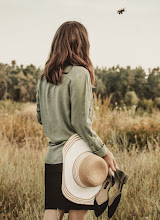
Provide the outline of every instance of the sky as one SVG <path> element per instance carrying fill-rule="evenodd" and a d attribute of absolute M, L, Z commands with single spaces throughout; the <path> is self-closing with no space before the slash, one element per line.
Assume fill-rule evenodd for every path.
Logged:
<path fill-rule="evenodd" d="M 57 0 L 59 1 L 51 0 L 0 0 L 0 62 L 10 64 L 12 60 L 16 60 L 17 66 L 22 64 L 25 66 L 32 64 L 43 69 L 46 61 L 47 61 L 52 41 L 55 33 L 59 26 L 65 21 L 74 20 L 82 23 L 87 28 L 90 44 L 90 57 L 94 67 L 98 66 L 101 68 L 106 67 L 108 68 L 119 64 L 122 67 L 129 65 L 133 68 L 140 66 L 147 72 L 149 68 L 160 67 L 160 0 Z M 122 14 L 118 15 L 116 11 L 120 9 L 124 7 L 126 11 Z"/>

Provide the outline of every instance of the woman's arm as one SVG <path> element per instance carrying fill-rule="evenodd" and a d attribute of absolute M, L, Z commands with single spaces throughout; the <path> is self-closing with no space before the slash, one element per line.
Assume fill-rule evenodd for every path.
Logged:
<path fill-rule="evenodd" d="M 85 68 L 83 67 L 79 67 L 79 71 L 80 71 L 75 77 L 71 79 L 70 89 L 71 103 L 71 124 L 75 131 L 77 133 L 86 141 L 92 150 L 92 152 L 102 157 L 106 155 L 109 150 L 108 149 L 94 130 L 92 130 L 92 125 L 93 97 L 91 83 L 89 71 Z"/>
<path fill-rule="evenodd" d="M 39 94 L 39 88 L 38 90 L 39 83 L 39 79 L 37 84 L 36 91 L 36 110 L 37 116 L 36 114 L 38 122 L 42 125 L 41 116 L 40 107 Z"/>

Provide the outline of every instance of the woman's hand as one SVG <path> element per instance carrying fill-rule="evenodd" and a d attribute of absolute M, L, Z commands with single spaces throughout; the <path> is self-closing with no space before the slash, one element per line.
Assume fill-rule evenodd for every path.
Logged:
<path fill-rule="evenodd" d="M 119 168 L 113 155 L 111 151 L 108 151 L 106 155 L 103 157 L 102 157 L 106 162 L 108 166 L 108 169 L 109 175 L 113 175 L 111 173 L 112 171 L 115 172 L 117 168 L 118 170 Z"/>

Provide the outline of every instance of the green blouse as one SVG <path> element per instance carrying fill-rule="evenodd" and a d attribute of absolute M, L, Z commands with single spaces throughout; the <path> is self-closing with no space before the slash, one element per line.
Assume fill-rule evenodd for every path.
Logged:
<path fill-rule="evenodd" d="M 88 144 L 92 150 L 96 155 L 102 156 L 107 155 L 108 149 L 94 130 L 92 130 L 92 122 L 94 106 L 92 89 L 90 76 L 89 71 L 85 68 L 81 66 L 73 65 L 75 66 L 69 65 L 64 69 L 65 73 L 63 75 L 61 84 L 57 85 L 47 82 L 45 77 L 38 79 L 37 87 L 36 100 L 36 104 L 37 119 L 39 123 L 43 126 L 44 133 L 50 139 L 48 143 L 48 151 L 45 158 L 45 163 L 52 164 L 63 163 L 63 158 L 62 149 L 64 145 L 70 136 L 75 133 L 79 134 Z"/>

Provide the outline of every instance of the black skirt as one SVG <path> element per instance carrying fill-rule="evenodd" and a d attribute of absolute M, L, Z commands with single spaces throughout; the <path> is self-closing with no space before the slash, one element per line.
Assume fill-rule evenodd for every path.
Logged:
<path fill-rule="evenodd" d="M 46 164 L 45 162 L 45 209 L 61 209 L 65 210 L 65 213 L 69 213 L 69 210 L 94 210 L 94 205 L 77 204 L 70 201 L 66 198 L 63 195 L 62 190 L 61 192 L 62 176 L 62 169 L 63 165 L 62 163 L 58 164 Z"/>

